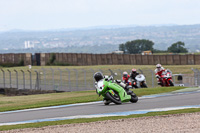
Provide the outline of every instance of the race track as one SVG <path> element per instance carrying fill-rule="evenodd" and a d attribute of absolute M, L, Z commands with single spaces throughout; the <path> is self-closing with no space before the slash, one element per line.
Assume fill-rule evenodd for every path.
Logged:
<path fill-rule="evenodd" d="M 46 119 L 54 118 L 75 116 L 86 115 L 101 114 L 117 112 L 124 112 L 131 111 L 146 110 L 160 108 L 176 107 L 183 106 L 196 105 L 200 106 L 200 90 L 193 92 L 169 94 L 170 95 L 164 95 L 152 97 L 141 97 L 137 103 L 124 103 L 121 105 L 110 104 L 109 106 L 105 106 L 102 102 L 97 102 L 86 104 L 79 104 L 75 105 L 63 106 L 48 108 L 34 109 L 18 111 L 2 112 L 0 112 L 0 125 L 5 125 L 9 123 L 19 122 L 26 121 Z"/>

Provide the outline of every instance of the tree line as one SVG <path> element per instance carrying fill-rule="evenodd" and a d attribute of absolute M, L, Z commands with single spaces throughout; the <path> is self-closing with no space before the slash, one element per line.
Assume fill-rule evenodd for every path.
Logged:
<path fill-rule="evenodd" d="M 129 41 L 124 44 L 119 44 L 119 49 L 120 51 L 124 51 L 124 53 L 133 54 L 140 54 L 144 51 L 149 51 L 149 50 L 153 52 L 154 53 L 165 53 L 169 52 L 174 53 L 188 53 L 187 47 L 186 49 L 185 47 L 185 43 L 180 41 L 177 42 L 172 44 L 167 50 L 161 50 L 155 49 L 153 48 L 154 42 L 150 40 L 143 39 L 139 39 L 137 40 Z"/>

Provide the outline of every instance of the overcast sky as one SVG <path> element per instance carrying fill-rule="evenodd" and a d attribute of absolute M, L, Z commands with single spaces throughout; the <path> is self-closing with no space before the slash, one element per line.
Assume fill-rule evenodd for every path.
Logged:
<path fill-rule="evenodd" d="M 0 31 L 15 29 L 34 30 L 60 29 L 63 28 L 75 28 L 95 26 L 112 25 L 141 25 L 164 24 L 177 24 L 181 25 L 186 24 L 200 24 L 200 0 L 0 0 Z"/>

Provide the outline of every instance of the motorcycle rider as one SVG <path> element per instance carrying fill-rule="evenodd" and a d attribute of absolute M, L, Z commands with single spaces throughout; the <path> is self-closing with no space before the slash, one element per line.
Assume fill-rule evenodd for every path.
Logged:
<path fill-rule="evenodd" d="M 126 71 L 124 72 L 123 73 L 122 81 L 125 83 L 128 83 L 128 79 L 130 78 L 130 74 L 129 76 L 128 73 Z"/>
<path fill-rule="evenodd" d="M 96 81 L 95 84 L 96 89 L 96 93 L 99 95 L 97 91 L 97 89 L 102 89 L 103 86 L 99 87 L 98 84 L 98 82 L 104 79 L 104 78 L 108 80 L 108 76 L 102 76 L 104 75 L 100 72 L 96 72 L 93 77 L 94 77 L 95 81 Z M 104 104 L 109 104 L 111 101 L 105 98 L 103 100 Z"/>
<path fill-rule="evenodd" d="M 97 91 L 97 89 L 103 89 L 101 88 L 105 86 L 98 86 L 98 82 L 104 79 L 110 81 L 108 80 L 112 80 L 114 78 L 111 76 L 102 76 L 104 75 L 100 72 L 96 72 L 93 77 L 94 77 L 95 81 L 96 81 L 95 84 L 96 89 L 96 93 L 99 95 Z M 127 86 L 127 84 L 124 89 L 127 93 L 127 94 L 131 94 L 134 93 L 130 90 L 129 89 Z M 109 104 L 111 101 L 105 97 L 103 100 L 104 104 Z M 127 75 L 128 77 L 128 72 Z"/>
<path fill-rule="evenodd" d="M 139 76 L 139 74 L 136 69 L 133 68 L 131 72 L 130 77 L 131 78 L 133 79 L 133 83 L 132 86 L 136 88 L 138 88 L 136 84 L 137 80 L 135 78 L 138 74 Z"/>
<path fill-rule="evenodd" d="M 128 81 L 130 77 L 130 75 L 127 75 L 129 74 L 125 71 L 124 73 L 123 71 L 123 75 L 122 80 L 124 84 L 125 82 L 125 86 L 122 87 L 126 90 L 127 93 L 132 93 L 129 89 L 129 87 L 128 86 L 132 84 Z"/>
<path fill-rule="evenodd" d="M 161 77 L 163 71 L 165 71 L 164 66 L 163 68 L 161 64 L 157 64 L 156 66 L 155 73 L 156 76 L 154 76 L 158 79 L 157 80 L 158 85 L 162 85 L 160 77 Z"/>
<path fill-rule="evenodd" d="M 135 78 L 138 74 L 139 76 L 139 74 L 136 69 L 133 68 L 131 72 L 130 77 L 135 80 L 136 80 Z"/>
<path fill-rule="evenodd" d="M 98 89 L 101 87 L 98 87 L 98 82 L 103 79 L 103 74 L 100 72 L 96 72 L 93 77 L 94 77 L 94 78 L 96 82 L 95 81 L 96 92 L 98 95 L 97 90 Z"/>

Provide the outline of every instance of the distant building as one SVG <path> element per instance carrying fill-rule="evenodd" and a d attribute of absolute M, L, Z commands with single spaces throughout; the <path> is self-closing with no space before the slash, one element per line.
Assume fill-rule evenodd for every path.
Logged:
<path fill-rule="evenodd" d="M 152 55 L 152 51 L 144 51 L 143 50 L 142 55 Z"/>
<path fill-rule="evenodd" d="M 124 51 L 115 50 L 117 51 L 113 51 L 112 53 L 117 54 L 124 54 Z"/>
<path fill-rule="evenodd" d="M 33 42 L 29 41 L 25 41 L 24 43 L 25 45 L 25 49 L 34 48 L 35 47 Z"/>

